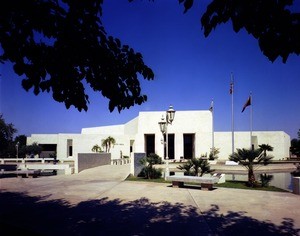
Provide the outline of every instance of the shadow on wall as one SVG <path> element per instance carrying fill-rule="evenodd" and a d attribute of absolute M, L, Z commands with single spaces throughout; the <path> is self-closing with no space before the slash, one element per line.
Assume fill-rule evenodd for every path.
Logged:
<path fill-rule="evenodd" d="M 209 211 L 198 213 L 196 208 L 192 206 L 186 206 L 182 204 L 172 204 L 168 202 L 151 202 L 146 198 L 141 198 L 137 200 L 129 202 L 123 202 L 119 199 L 111 200 L 104 198 L 97 200 L 86 201 L 74 206 L 69 205 L 68 203 L 62 200 L 45 200 L 49 196 L 41 197 L 31 197 L 24 194 L 7 192 L 0 192 L 0 221 L 1 235 L 102 235 L 237 235 L 287 235 L 299 235 L 300 229 L 295 229 L 293 220 L 288 218 L 284 218 L 281 225 L 276 225 L 269 222 L 260 221 L 245 215 L 245 212 L 228 212 L 224 215 L 219 213 L 219 209 L 217 205 L 212 205 Z"/>

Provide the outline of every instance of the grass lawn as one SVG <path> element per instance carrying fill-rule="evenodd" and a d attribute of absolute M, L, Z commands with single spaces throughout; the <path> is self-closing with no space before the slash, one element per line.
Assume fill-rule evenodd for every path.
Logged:
<path fill-rule="evenodd" d="M 265 187 L 254 187 L 254 188 L 246 186 L 246 182 L 244 181 L 227 181 L 224 183 L 214 185 L 217 187 L 231 188 L 240 189 L 256 190 L 271 191 L 284 192 L 288 192 L 287 190 L 281 189 L 273 186 Z M 127 181 L 138 181 L 147 182 L 166 183 L 171 183 L 171 181 L 166 181 L 162 178 L 156 179 L 147 179 L 140 177 L 129 176 L 126 180 Z M 192 183 L 192 185 L 197 185 L 194 183 Z"/>

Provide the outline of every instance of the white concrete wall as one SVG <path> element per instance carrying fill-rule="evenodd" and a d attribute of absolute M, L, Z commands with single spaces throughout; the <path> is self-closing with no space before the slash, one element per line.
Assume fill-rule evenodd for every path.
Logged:
<path fill-rule="evenodd" d="M 175 116 L 173 123 L 168 125 L 168 134 L 174 134 L 175 137 L 174 144 L 175 159 L 179 159 L 184 154 L 183 145 L 183 134 L 195 134 L 195 156 L 200 158 L 201 154 L 209 153 L 212 143 L 212 115 L 210 111 L 176 111 Z M 136 152 L 145 152 L 145 141 L 144 134 L 155 134 L 155 151 L 159 156 L 163 157 L 164 153 L 163 144 L 160 142 L 163 137 L 158 124 L 161 121 L 162 115 L 165 119 L 165 112 L 139 112 L 138 132 L 136 136 L 135 143 Z"/>
<path fill-rule="evenodd" d="M 27 145 L 31 145 L 35 142 L 39 143 L 56 144 L 58 143 L 58 134 L 32 134 L 31 136 L 27 137 Z"/>
<path fill-rule="evenodd" d="M 274 148 L 273 152 L 270 152 L 267 154 L 274 155 L 274 160 L 278 160 L 289 157 L 290 136 L 282 131 L 256 131 L 251 134 L 256 137 L 257 141 L 254 148 L 258 148 L 258 145 L 264 144 L 268 144 Z M 215 132 L 215 147 L 220 149 L 219 160 L 228 160 L 229 155 L 232 153 L 232 132 Z M 236 151 L 236 148 L 245 148 L 250 149 L 250 132 L 234 132 L 234 151 Z"/>
<path fill-rule="evenodd" d="M 161 141 L 163 137 L 158 124 L 166 113 L 165 111 L 159 111 L 155 112 L 140 112 L 138 117 L 135 118 L 123 125 L 119 125 L 88 128 L 83 128 L 81 134 L 33 134 L 26 139 L 28 145 L 34 142 L 41 144 L 57 144 L 57 158 L 67 158 L 68 149 L 67 148 L 67 140 L 71 138 L 73 145 L 73 157 L 76 158 L 79 153 L 92 153 L 91 148 L 97 144 L 101 146 L 102 140 L 111 135 L 116 141 L 116 145 L 111 148 L 111 155 L 112 159 L 116 159 L 120 157 L 120 150 L 123 155 L 130 156 L 130 141 L 134 140 L 133 152 L 145 152 L 145 134 L 155 134 L 155 153 L 162 157 L 164 156 L 164 147 Z M 168 125 L 168 133 L 175 136 L 174 144 L 175 152 L 175 159 L 179 159 L 184 154 L 183 134 L 195 134 L 195 156 L 199 157 L 203 154 L 209 154 L 212 144 L 212 115 L 210 111 L 176 111 L 174 120 L 172 125 Z M 284 131 L 255 131 L 253 133 L 256 149 L 259 144 L 268 144 L 274 147 L 274 151 L 271 154 L 275 157 L 274 160 L 282 159 L 289 156 L 290 138 Z M 232 151 L 231 138 L 231 132 L 214 132 L 214 141 L 215 147 L 220 149 L 219 160 L 227 160 Z M 250 132 L 235 132 L 235 148 L 250 148 Z"/>
<path fill-rule="evenodd" d="M 89 128 L 83 128 L 81 132 L 83 134 L 101 134 L 109 136 L 113 136 L 111 134 L 119 135 L 123 135 L 124 133 L 124 125 L 114 125 L 110 126 L 95 127 Z"/>

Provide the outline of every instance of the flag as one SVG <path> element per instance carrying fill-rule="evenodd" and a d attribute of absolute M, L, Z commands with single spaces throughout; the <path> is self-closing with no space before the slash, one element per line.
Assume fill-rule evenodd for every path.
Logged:
<path fill-rule="evenodd" d="M 233 94 L 234 81 L 233 77 L 233 73 L 231 73 L 231 78 L 230 87 L 230 91 L 229 89 L 230 94 Z"/>
<path fill-rule="evenodd" d="M 230 94 L 233 94 L 233 81 L 231 81 L 230 86 L 230 91 L 229 89 Z"/>
<path fill-rule="evenodd" d="M 251 105 L 251 96 L 249 96 L 246 102 L 243 107 L 242 112 L 245 112 L 243 111 L 247 108 L 246 107 Z"/>
<path fill-rule="evenodd" d="M 211 105 L 209 109 L 209 111 L 213 112 L 213 101 L 211 101 Z"/>

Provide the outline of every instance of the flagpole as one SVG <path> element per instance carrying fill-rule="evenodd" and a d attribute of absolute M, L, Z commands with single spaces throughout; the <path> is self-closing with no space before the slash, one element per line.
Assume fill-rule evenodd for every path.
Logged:
<path fill-rule="evenodd" d="M 213 98 L 211 103 L 212 111 L 212 153 L 214 157 L 214 105 Z"/>
<path fill-rule="evenodd" d="M 250 110 L 250 148 L 253 150 L 254 149 L 252 145 L 252 138 L 253 122 L 253 107 L 252 109 L 253 105 L 252 96 L 252 92 L 250 92 L 250 105 L 251 103 Z"/>
<path fill-rule="evenodd" d="M 231 122 L 232 134 L 232 154 L 234 154 L 234 101 L 233 97 L 234 99 L 233 93 L 234 95 L 234 81 L 233 74 L 231 71 L 231 86 L 230 90 L 231 96 L 231 114 L 232 118 Z"/>

